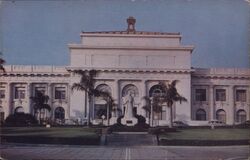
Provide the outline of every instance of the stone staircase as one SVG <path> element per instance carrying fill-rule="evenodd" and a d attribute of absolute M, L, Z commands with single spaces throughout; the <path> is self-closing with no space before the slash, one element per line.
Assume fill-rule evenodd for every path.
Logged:
<path fill-rule="evenodd" d="M 115 132 L 106 136 L 107 140 L 106 138 L 107 145 L 112 146 L 152 146 L 157 145 L 157 143 L 156 136 L 149 134 L 146 132 Z"/>

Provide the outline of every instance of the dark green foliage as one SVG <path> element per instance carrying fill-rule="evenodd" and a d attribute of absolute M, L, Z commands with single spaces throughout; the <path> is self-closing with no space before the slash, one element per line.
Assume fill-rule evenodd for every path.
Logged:
<path fill-rule="evenodd" d="M 141 115 L 135 115 L 136 119 L 137 117 L 138 123 L 134 126 L 136 127 L 145 128 L 146 129 L 150 127 L 149 124 L 146 124 L 146 118 Z"/>
<path fill-rule="evenodd" d="M 4 124 L 5 126 L 16 127 L 32 126 L 39 124 L 38 123 L 38 122 L 33 115 L 24 113 L 14 113 L 16 114 L 9 115 L 6 119 Z"/>
<path fill-rule="evenodd" d="M 121 119 L 125 116 L 121 116 L 117 118 L 117 124 L 119 125 L 123 125 L 121 123 Z"/>
<path fill-rule="evenodd" d="M 5 68 L 3 66 L 5 62 L 5 60 L 1 58 L 0 59 L 0 70 L 4 72 L 5 72 Z"/>
<path fill-rule="evenodd" d="M 37 92 L 35 96 L 29 98 L 31 99 L 33 103 L 33 107 L 36 114 L 39 110 L 39 122 L 41 123 L 42 121 L 41 116 L 41 112 L 42 110 L 46 110 L 51 111 L 51 108 L 49 104 L 48 105 L 49 96 L 45 95 L 41 92 Z"/>
<path fill-rule="evenodd" d="M 139 119 L 138 120 L 138 124 L 145 124 L 146 122 L 145 116 L 144 118 L 142 115 L 135 115 L 135 118 Z"/>
<path fill-rule="evenodd" d="M 109 128 L 109 132 L 147 132 L 147 128 L 146 128 L 139 126 L 135 126 L 137 125 L 133 126 L 127 126 L 120 124 L 115 124 L 113 125 Z"/>

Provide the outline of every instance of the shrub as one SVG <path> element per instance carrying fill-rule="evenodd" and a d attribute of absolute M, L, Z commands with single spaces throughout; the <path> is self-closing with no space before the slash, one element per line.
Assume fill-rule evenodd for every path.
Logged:
<path fill-rule="evenodd" d="M 141 115 L 137 115 L 134 117 L 136 117 L 138 121 L 136 125 L 134 126 L 144 128 L 149 128 L 150 127 L 149 124 L 146 124 L 146 118 Z"/>
<path fill-rule="evenodd" d="M 15 127 L 30 126 L 37 125 L 38 123 L 38 122 L 34 116 L 30 114 L 22 113 L 14 113 L 16 114 L 9 115 L 6 119 L 4 125 L 6 126 Z"/>
<path fill-rule="evenodd" d="M 145 116 L 144 118 L 142 115 L 135 115 L 135 119 L 136 117 L 138 121 L 138 124 L 145 124 L 146 122 Z"/>
<path fill-rule="evenodd" d="M 125 116 L 121 116 L 117 118 L 117 124 L 119 125 L 123 125 L 121 123 L 121 119 Z"/>

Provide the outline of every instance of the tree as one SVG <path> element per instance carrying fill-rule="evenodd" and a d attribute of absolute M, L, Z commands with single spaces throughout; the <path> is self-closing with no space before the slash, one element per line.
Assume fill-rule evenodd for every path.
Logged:
<path fill-rule="evenodd" d="M 179 94 L 177 90 L 176 85 L 179 81 L 177 80 L 172 81 L 170 84 L 167 84 L 164 82 L 163 81 L 159 82 L 159 86 L 160 85 L 162 89 L 164 94 L 160 97 L 159 102 L 161 104 L 166 103 L 167 107 L 171 108 L 170 109 L 170 115 L 169 113 L 170 121 L 170 126 L 168 127 L 172 128 L 173 126 L 173 120 L 172 109 L 174 102 L 180 101 L 178 102 L 182 103 L 182 101 L 187 101 L 187 99 Z"/>
<path fill-rule="evenodd" d="M 41 124 L 41 111 L 44 110 L 48 110 L 50 113 L 51 109 L 51 108 L 49 104 L 47 104 L 49 99 L 49 96 L 45 95 L 41 92 L 38 91 L 35 96 L 31 97 L 30 97 L 33 103 L 33 107 L 36 114 L 38 110 L 39 112 L 39 124 Z"/>
<path fill-rule="evenodd" d="M 142 108 L 149 114 L 149 124 L 152 125 L 153 125 L 153 112 L 160 113 L 162 110 L 162 106 L 160 102 L 160 98 L 162 98 L 158 95 L 155 95 L 151 98 L 147 96 L 144 96 L 143 99 L 144 99 L 146 103 L 145 104 Z"/>
<path fill-rule="evenodd" d="M 117 105 L 115 102 L 115 101 L 109 92 L 105 91 L 100 91 L 95 89 L 94 91 L 94 95 L 98 97 L 103 97 L 103 98 L 106 102 L 107 108 L 106 115 L 108 124 L 107 122 L 108 127 L 110 124 L 110 118 L 111 118 L 110 116 L 112 111 L 117 111 L 115 110 Z"/>
<path fill-rule="evenodd" d="M 4 72 L 6 72 L 4 67 L 3 66 L 5 62 L 5 60 L 1 58 L 0 59 L 0 70 Z"/>
<path fill-rule="evenodd" d="M 150 97 L 146 96 L 145 96 L 141 99 L 145 100 L 145 104 L 142 108 L 146 111 L 147 114 L 148 112 L 149 118 L 149 125 L 151 122 L 151 101 Z"/>
<path fill-rule="evenodd" d="M 80 76 L 80 82 L 78 83 L 74 83 L 71 88 L 73 90 L 81 91 L 85 92 L 85 114 L 87 110 L 87 115 L 84 116 L 87 116 L 87 124 L 89 127 L 90 123 L 90 106 L 92 103 L 92 99 L 93 97 L 97 92 L 94 87 L 96 81 L 95 78 L 97 75 L 97 71 L 95 70 L 86 71 L 80 70 L 72 70 L 74 71 L 69 71 Z M 86 106 L 87 104 L 88 102 L 88 107 Z"/>
<path fill-rule="evenodd" d="M 16 113 L 9 115 L 6 119 L 4 125 L 10 127 L 19 127 L 30 126 L 37 125 L 38 124 L 37 120 L 33 115 L 25 113 Z"/>

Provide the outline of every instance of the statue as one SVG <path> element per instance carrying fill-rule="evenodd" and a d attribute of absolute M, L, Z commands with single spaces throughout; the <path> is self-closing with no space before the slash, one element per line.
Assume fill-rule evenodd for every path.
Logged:
<path fill-rule="evenodd" d="M 121 123 L 124 125 L 130 126 L 134 126 L 137 122 L 137 120 L 134 116 L 133 114 L 134 100 L 134 96 L 132 92 L 130 91 L 123 99 L 124 112 L 124 116 L 121 120 Z"/>
<path fill-rule="evenodd" d="M 124 115 L 125 118 L 130 118 L 134 117 L 133 114 L 134 101 L 134 97 L 133 97 L 131 92 L 127 93 L 129 94 L 124 98 L 124 102 L 123 105 L 125 106 Z"/>

